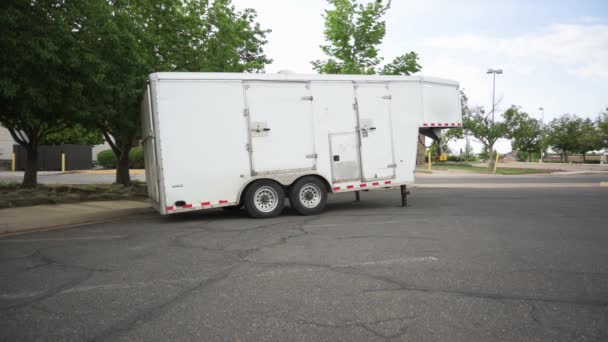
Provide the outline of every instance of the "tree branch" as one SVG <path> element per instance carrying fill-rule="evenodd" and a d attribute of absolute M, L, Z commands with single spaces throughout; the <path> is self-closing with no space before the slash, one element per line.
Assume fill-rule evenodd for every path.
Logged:
<path fill-rule="evenodd" d="M 13 128 L 7 128 L 7 129 L 14 141 L 23 146 L 27 146 L 30 144 L 29 143 L 23 136 L 23 135 L 20 130 L 16 130 Z"/>
<path fill-rule="evenodd" d="M 119 156 L 121 152 L 119 148 L 116 145 L 114 141 L 112 141 L 112 139 L 110 135 L 106 129 L 103 128 L 101 129 L 104 136 L 104 137 L 108 143 L 115 154 L 117 156 Z"/>

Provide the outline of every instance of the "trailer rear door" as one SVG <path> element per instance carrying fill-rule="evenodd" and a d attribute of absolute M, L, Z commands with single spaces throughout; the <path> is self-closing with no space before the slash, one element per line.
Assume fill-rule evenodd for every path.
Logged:
<path fill-rule="evenodd" d="M 246 95 L 246 109 L 248 113 L 249 124 L 251 163 L 253 174 L 279 173 L 314 169 L 316 159 L 313 135 L 312 98 L 309 88 L 305 82 L 246 82 L 244 86 Z"/>
<path fill-rule="evenodd" d="M 392 137 L 392 128 L 390 108 L 390 104 L 391 96 L 386 83 L 360 83 L 355 86 L 359 124 L 359 132 L 361 144 L 361 153 L 362 177 L 364 181 L 395 178 L 395 167 L 393 154 Z"/>
<path fill-rule="evenodd" d="M 157 147 L 155 123 L 151 97 L 151 87 L 148 85 L 144 94 L 141 107 L 142 131 L 142 142 L 145 158 L 144 157 L 145 166 L 146 180 L 148 191 L 148 196 L 156 205 L 160 205 L 160 195 L 158 169 Z"/>

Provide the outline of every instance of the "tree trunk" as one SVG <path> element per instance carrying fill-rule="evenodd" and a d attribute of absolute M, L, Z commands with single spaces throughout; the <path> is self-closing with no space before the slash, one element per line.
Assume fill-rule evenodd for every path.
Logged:
<path fill-rule="evenodd" d="M 586 161 L 586 154 L 584 151 L 582 154 L 582 160 L 584 164 Z"/>
<path fill-rule="evenodd" d="M 38 158 L 38 144 L 31 144 L 30 146 L 26 146 L 26 162 L 24 175 L 22 183 L 22 187 L 27 188 L 35 188 L 37 185 Z"/>
<path fill-rule="evenodd" d="M 131 186 L 131 181 L 129 171 L 129 159 L 130 145 L 128 149 L 123 147 L 119 156 L 117 156 L 116 173 L 116 183 L 121 184 L 125 186 Z"/>
<path fill-rule="evenodd" d="M 532 162 L 532 152 L 530 151 L 528 151 L 528 162 Z"/>
<path fill-rule="evenodd" d="M 568 161 L 568 155 L 565 151 L 564 153 L 564 159 L 567 164 Z"/>
<path fill-rule="evenodd" d="M 495 161 L 495 157 L 494 153 L 493 146 L 489 146 L 488 149 L 489 160 L 488 161 L 488 169 L 492 170 L 494 169 Z"/>

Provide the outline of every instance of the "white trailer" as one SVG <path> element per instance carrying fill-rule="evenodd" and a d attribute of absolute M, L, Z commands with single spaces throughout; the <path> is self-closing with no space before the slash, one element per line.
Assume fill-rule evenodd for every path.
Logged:
<path fill-rule="evenodd" d="M 458 83 L 443 79 L 415 76 L 321 75 L 221 73 L 155 73 L 150 75 L 142 105 L 142 130 L 148 192 L 155 208 L 163 215 L 222 207 L 245 207 L 252 217 L 274 217 L 282 212 L 286 197 L 299 214 L 317 214 L 323 210 L 328 194 L 401 186 L 403 197 L 406 184 L 413 184 L 419 131 L 431 137 L 439 134 L 439 129 L 462 126 Z"/>

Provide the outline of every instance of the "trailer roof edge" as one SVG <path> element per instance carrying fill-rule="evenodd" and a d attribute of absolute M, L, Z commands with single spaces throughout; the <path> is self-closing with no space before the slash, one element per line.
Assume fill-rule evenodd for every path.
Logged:
<path fill-rule="evenodd" d="M 229 80 L 272 81 L 300 81 L 304 82 L 311 81 L 358 81 L 371 82 L 394 81 L 407 81 L 444 84 L 459 87 L 458 82 L 452 80 L 427 76 L 400 76 L 378 75 L 340 75 L 318 74 L 282 74 L 260 73 L 224 73 L 202 72 L 157 72 L 149 75 L 149 80 Z"/>

